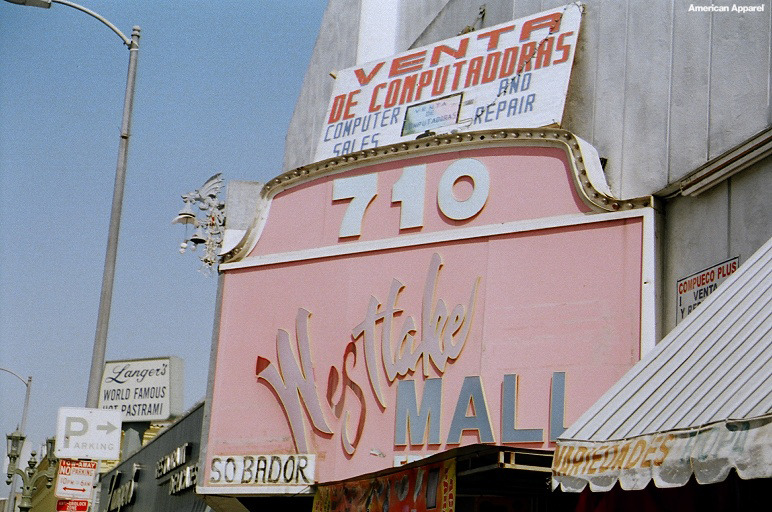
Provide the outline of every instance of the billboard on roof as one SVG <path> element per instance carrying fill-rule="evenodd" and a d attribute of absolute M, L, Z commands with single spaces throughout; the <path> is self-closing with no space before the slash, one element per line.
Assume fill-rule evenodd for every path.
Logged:
<path fill-rule="evenodd" d="M 537 127 L 560 124 L 580 26 L 582 8 L 577 2 L 501 24 L 484 28 L 386 58 L 336 72 L 332 95 L 324 120 L 315 157 L 316 161 L 436 134 L 500 128 Z"/>

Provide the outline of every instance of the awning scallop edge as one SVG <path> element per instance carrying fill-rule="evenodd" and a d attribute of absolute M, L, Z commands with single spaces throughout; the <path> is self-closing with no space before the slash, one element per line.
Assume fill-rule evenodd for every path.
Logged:
<path fill-rule="evenodd" d="M 701 427 L 649 434 L 629 439 L 601 442 L 566 441 L 560 443 L 556 450 L 553 465 L 553 489 L 559 485 L 563 491 L 581 492 L 588 483 L 592 491 L 609 491 L 618 481 L 623 490 L 642 490 L 653 479 L 656 486 L 661 488 L 684 486 L 693 474 L 699 484 L 722 482 L 733 468 L 742 479 L 765 478 L 772 477 L 772 414 L 758 418 L 724 421 Z"/>

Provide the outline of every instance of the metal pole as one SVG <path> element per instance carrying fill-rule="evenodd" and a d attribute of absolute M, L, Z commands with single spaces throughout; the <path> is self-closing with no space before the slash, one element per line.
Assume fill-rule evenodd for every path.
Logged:
<path fill-rule="evenodd" d="M 32 376 L 29 376 L 25 384 L 26 386 L 26 391 L 22 417 L 21 427 L 20 428 L 22 433 L 24 433 L 26 428 L 27 419 L 32 380 Z"/>
<path fill-rule="evenodd" d="M 31 390 L 32 378 L 30 375 L 26 381 L 19 375 L 12 371 L 4 368 L 0 368 L 1 371 L 4 371 L 18 378 L 26 387 L 25 399 L 23 409 L 20 430 L 22 434 L 25 432 L 27 420 L 30 395 Z M 16 474 L 14 474 L 11 481 L 8 499 L 6 503 L 6 512 L 11 512 L 15 509 L 16 489 Z"/>
<path fill-rule="evenodd" d="M 115 178 L 112 206 L 99 307 L 87 396 L 86 407 L 96 408 L 98 404 L 98 396 L 104 364 L 116 262 L 126 172 L 134 95 L 140 32 L 140 26 L 134 26 L 129 47 L 130 55 L 126 88 L 118 157 Z"/>

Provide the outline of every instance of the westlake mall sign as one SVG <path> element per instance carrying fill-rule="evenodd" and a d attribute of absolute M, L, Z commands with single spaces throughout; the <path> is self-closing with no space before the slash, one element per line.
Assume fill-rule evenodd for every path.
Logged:
<path fill-rule="evenodd" d="M 374 156 L 304 167 L 277 177 L 263 188 L 255 223 L 222 264 L 222 295 L 202 445 L 205 449 L 197 492 L 205 494 L 309 493 L 311 484 L 344 480 L 465 445 L 483 443 L 551 450 L 558 435 L 634 364 L 654 341 L 654 215 L 649 197 L 619 201 L 608 195 L 597 155 L 592 147 L 562 129 L 478 132 L 465 138 L 434 139 L 406 151 L 395 145 Z"/>
<path fill-rule="evenodd" d="M 381 60 L 337 72 L 332 95 L 315 155 L 317 161 L 400 142 L 411 141 L 426 135 L 458 133 L 498 128 L 537 127 L 560 124 L 580 27 L 581 5 L 574 3 L 421 47 Z"/>

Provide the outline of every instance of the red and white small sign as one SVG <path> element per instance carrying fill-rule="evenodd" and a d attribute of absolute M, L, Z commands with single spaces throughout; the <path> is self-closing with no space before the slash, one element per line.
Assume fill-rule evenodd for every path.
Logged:
<path fill-rule="evenodd" d="M 739 268 L 739 257 L 734 257 L 677 281 L 676 325 L 683 320 L 725 280 Z"/>
<path fill-rule="evenodd" d="M 83 500 L 88 501 L 91 497 L 97 471 L 97 461 L 60 459 L 55 494 L 56 498 L 65 498 L 78 501 Z"/>
<path fill-rule="evenodd" d="M 87 512 L 89 505 L 89 500 L 57 500 L 56 511 L 59 512 Z"/>

